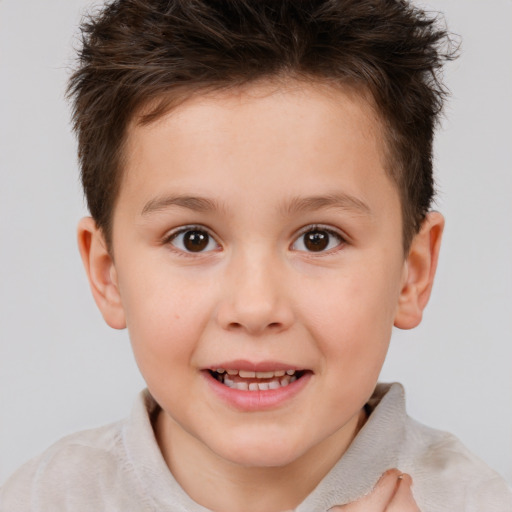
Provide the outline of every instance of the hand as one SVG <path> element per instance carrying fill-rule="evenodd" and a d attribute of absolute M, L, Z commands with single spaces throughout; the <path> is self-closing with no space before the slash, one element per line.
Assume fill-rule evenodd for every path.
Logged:
<path fill-rule="evenodd" d="M 411 490 L 412 482 L 412 478 L 408 475 L 402 473 L 395 468 L 384 473 L 371 493 L 357 501 L 341 506 L 337 506 L 330 509 L 330 512 L 420 512 L 420 511 L 415 501 Z"/>

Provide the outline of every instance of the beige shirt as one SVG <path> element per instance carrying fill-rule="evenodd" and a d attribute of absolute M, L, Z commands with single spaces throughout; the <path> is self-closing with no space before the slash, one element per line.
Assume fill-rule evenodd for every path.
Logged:
<path fill-rule="evenodd" d="M 148 392 L 140 393 L 129 419 L 111 425 L 74 434 L 63 439 L 18 470 L 0 491 L 0 512 L 151 512 L 208 512 L 184 492 L 166 466 L 155 439 L 150 418 L 158 407 Z M 502 478 L 471 453 L 453 435 L 425 427 L 406 416 L 403 387 L 398 384 L 379 384 L 368 406 L 370 417 L 344 455 L 295 512 L 325 512 L 331 507 L 351 502 L 368 493 L 385 470 L 395 467 L 412 475 L 414 482 L 413 493 L 422 512 L 512 512 L 512 492 Z"/>

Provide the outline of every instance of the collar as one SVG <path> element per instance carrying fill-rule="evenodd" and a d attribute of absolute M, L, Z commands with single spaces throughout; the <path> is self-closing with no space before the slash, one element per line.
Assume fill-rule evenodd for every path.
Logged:
<path fill-rule="evenodd" d="M 399 384 L 378 384 L 367 405 L 368 419 L 340 460 L 322 480 L 312 492 L 294 512 L 324 512 L 332 507 L 354 501 L 371 491 L 380 477 L 386 470 L 397 466 L 400 443 L 404 440 L 406 418 L 404 388 Z M 157 510 L 162 508 L 179 512 L 210 512 L 195 502 L 187 495 L 172 475 L 167 466 L 160 451 L 151 424 L 151 418 L 160 408 L 147 389 L 140 393 L 132 411 L 131 417 L 125 423 L 122 430 L 123 444 L 129 461 L 140 485 L 145 500 Z"/>
<path fill-rule="evenodd" d="M 369 416 L 367 421 L 342 457 L 315 489 L 294 512 L 324 512 L 332 507 L 352 502 L 369 493 L 386 470 L 397 467 L 401 444 L 404 440 L 406 415 L 405 406 L 405 394 L 402 385 L 396 383 L 392 384 L 378 384 L 367 405 Z"/>

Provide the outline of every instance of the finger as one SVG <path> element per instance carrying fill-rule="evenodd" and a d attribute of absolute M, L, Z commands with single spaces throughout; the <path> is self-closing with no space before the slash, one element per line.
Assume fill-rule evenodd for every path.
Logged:
<path fill-rule="evenodd" d="M 385 512 L 420 512 L 420 511 L 412 493 L 412 478 L 407 474 L 402 474 L 399 479 L 397 489 L 388 506 L 386 507 Z"/>
<path fill-rule="evenodd" d="M 373 491 L 363 499 L 368 499 L 368 504 L 374 505 L 385 506 L 389 504 L 397 491 L 402 473 L 397 469 L 390 469 L 383 474 L 377 483 Z"/>
<path fill-rule="evenodd" d="M 384 473 L 379 480 L 371 493 L 356 501 L 342 506 L 331 508 L 330 512 L 385 512 L 388 504 L 390 503 L 398 489 L 399 477 L 402 473 L 396 469 L 391 469 Z"/>

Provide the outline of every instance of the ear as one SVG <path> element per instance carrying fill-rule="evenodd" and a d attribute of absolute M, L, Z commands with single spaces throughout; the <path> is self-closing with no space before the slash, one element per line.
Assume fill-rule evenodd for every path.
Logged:
<path fill-rule="evenodd" d="M 437 266 L 444 223 L 444 217 L 439 212 L 430 212 L 425 219 L 418 234 L 413 238 L 405 265 L 405 274 L 404 283 L 401 290 L 394 325 L 402 329 L 410 329 L 415 327 L 421 322 L 423 311 L 427 304 L 430 296 Z"/>
<path fill-rule="evenodd" d="M 95 221 L 89 217 L 85 217 L 79 223 L 77 232 L 79 249 L 94 299 L 108 325 L 116 329 L 122 329 L 126 327 L 126 322 L 118 286 L 116 269 L 112 258 L 109 252 L 102 232 L 96 225 Z"/>

